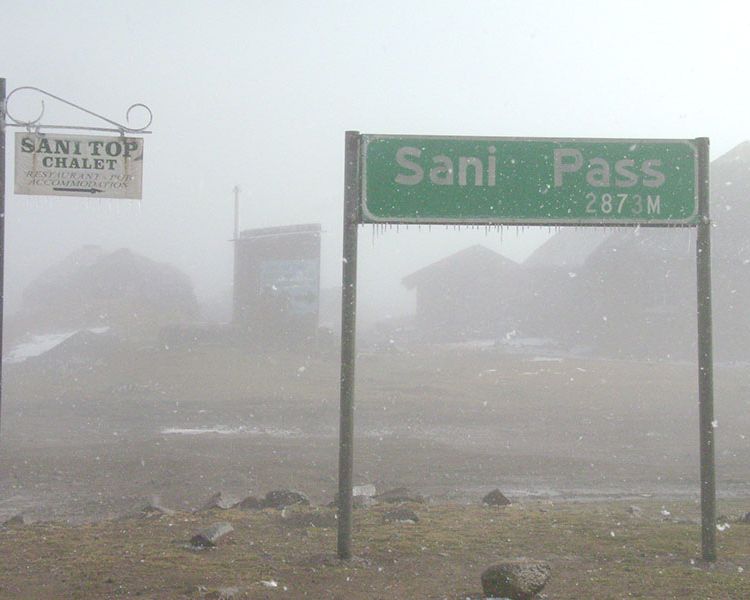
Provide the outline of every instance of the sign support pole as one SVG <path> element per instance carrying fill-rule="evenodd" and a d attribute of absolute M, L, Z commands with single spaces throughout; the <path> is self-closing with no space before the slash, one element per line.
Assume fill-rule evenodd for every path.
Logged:
<path fill-rule="evenodd" d="M 359 177 L 360 135 L 355 131 L 347 131 L 345 139 L 345 173 L 342 284 L 341 361 L 340 390 L 339 468 L 338 509 L 338 529 L 337 550 L 339 559 L 351 559 L 352 523 L 353 449 L 354 399 L 355 367 L 357 252 L 358 217 L 360 188 Z"/>
<path fill-rule="evenodd" d="M 711 275 L 710 232 L 711 226 L 709 207 L 709 138 L 698 138 L 697 142 L 698 148 L 698 181 L 700 221 L 697 226 L 697 307 L 698 311 L 699 397 L 700 457 L 702 536 L 702 558 L 707 561 L 716 561 L 716 511 L 713 378 Z"/>
<path fill-rule="evenodd" d="M 2 349 L 4 306 L 4 274 L 5 252 L 5 189 L 6 185 L 5 176 L 6 154 L 5 118 L 6 112 L 6 82 L 5 78 L 0 78 L 0 359 L 2 356 Z M 0 361 L 0 413 L 2 405 L 2 364 Z"/>

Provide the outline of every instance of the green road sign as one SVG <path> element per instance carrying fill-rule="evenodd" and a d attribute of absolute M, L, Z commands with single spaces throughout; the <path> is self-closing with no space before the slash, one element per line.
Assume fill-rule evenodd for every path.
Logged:
<path fill-rule="evenodd" d="M 622 226 L 657 225 L 696 226 L 698 349 L 698 385 L 700 438 L 701 542 L 703 560 L 716 561 L 716 481 L 715 476 L 711 269 L 709 202 L 709 139 L 661 140 L 462 138 L 366 135 L 347 130 L 345 152 L 339 450 L 338 521 L 337 549 L 339 559 L 352 558 L 353 471 L 358 224 L 365 223 L 529 224 Z"/>
<path fill-rule="evenodd" d="M 659 140 L 425 137 L 362 134 L 362 145 L 360 222 L 367 223 L 531 224 L 570 225 L 695 225 L 699 221 L 697 147 L 693 140 Z"/>

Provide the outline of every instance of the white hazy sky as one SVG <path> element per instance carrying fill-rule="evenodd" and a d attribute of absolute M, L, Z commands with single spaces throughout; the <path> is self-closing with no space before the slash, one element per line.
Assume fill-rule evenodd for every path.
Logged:
<path fill-rule="evenodd" d="M 1 73 L 10 88 L 27 85 L 38 86 L 120 121 L 130 103 L 144 102 L 154 110 L 153 134 L 146 138 L 143 202 L 24 197 L 12 195 L 12 151 L 8 153 L 6 286 L 10 308 L 17 307 L 21 289 L 44 268 L 86 242 L 108 248 L 129 247 L 152 258 L 173 263 L 190 275 L 202 300 L 231 287 L 232 187 L 242 187 L 242 227 L 309 222 L 323 223 L 323 285 L 332 287 L 340 281 L 344 132 L 532 136 L 711 138 L 714 157 L 750 137 L 750 85 L 746 62 L 750 56 L 750 9 L 742 1 L 475 1 L 281 2 L 156 0 L 127 2 L 66 0 L 22 2 L 3 0 Z M 483 243 L 519 261 L 545 239 L 547 230 L 486 235 L 482 232 L 401 229 L 375 238 L 363 229 L 360 256 L 360 298 L 379 299 L 387 311 L 409 305 L 399 278 L 434 260 L 473 243 Z M 49 122 L 95 125 L 91 119 L 47 102 Z M 38 112 L 38 98 L 20 94 L 9 106 L 15 115 L 27 119 Z"/>

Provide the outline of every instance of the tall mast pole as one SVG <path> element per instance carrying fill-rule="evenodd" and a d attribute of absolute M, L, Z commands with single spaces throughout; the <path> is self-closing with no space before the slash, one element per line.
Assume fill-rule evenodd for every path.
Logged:
<path fill-rule="evenodd" d="M 2 356 L 2 350 L 4 303 L 4 279 L 5 245 L 5 180 L 6 146 L 5 125 L 6 103 L 6 82 L 5 78 L 0 78 L 0 359 Z M 2 404 L 2 364 L 0 360 L 0 408 Z"/>
<path fill-rule="evenodd" d="M 231 321 L 236 324 L 240 322 L 240 318 L 239 314 L 240 308 L 240 304 L 238 294 L 238 257 L 240 249 L 239 244 L 239 195 L 240 189 L 238 185 L 233 188 L 234 196 L 234 228 L 232 242 L 233 246 L 233 304 Z"/>
<path fill-rule="evenodd" d="M 236 240 L 239 238 L 239 195 L 240 189 L 238 185 L 233 188 L 234 196 L 234 234 L 233 239 Z"/>

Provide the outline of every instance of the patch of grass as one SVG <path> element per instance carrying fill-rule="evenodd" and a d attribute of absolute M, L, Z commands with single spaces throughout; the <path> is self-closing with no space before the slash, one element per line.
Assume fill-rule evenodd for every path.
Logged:
<path fill-rule="evenodd" d="M 235 510 L 206 513 L 179 513 L 171 517 L 121 519 L 73 527 L 55 523 L 43 523 L 0 530 L 0 551 L 4 557 L 0 570 L 0 598 L 103 598 L 131 596 L 160 599 L 200 598 L 214 588 L 237 586 L 245 598 L 272 598 L 283 595 L 296 598 L 398 599 L 478 597 L 482 589 L 478 578 L 484 568 L 496 561 L 524 556 L 549 561 L 553 574 L 544 594 L 555 599 L 687 598 L 744 599 L 750 597 L 750 525 L 735 523 L 719 536 L 719 561 L 711 566 L 700 561 L 700 531 L 695 503 L 670 503 L 668 519 L 661 515 L 661 502 L 638 502 L 642 516 L 631 516 L 627 503 L 525 503 L 502 508 L 448 505 L 410 505 L 420 516 L 419 524 L 383 523 L 384 506 L 355 511 L 354 550 L 359 560 L 344 562 L 335 560 L 336 530 L 323 509 L 299 508 L 284 520 L 277 511 L 244 512 Z M 218 520 L 228 520 L 236 530 L 214 550 L 195 551 L 186 542 L 198 530 Z M 748 503 L 737 501 L 720 506 L 723 514 L 739 515 Z M 276 581 L 277 588 L 264 587 L 261 581 Z"/>

